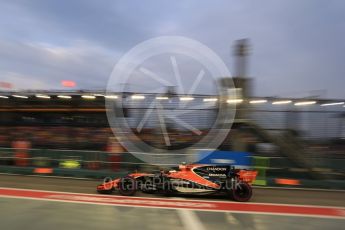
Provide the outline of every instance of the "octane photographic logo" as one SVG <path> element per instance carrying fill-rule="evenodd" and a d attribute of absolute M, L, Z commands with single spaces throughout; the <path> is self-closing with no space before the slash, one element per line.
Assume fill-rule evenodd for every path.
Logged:
<path fill-rule="evenodd" d="M 185 37 L 175 36 L 164 36 L 147 40 L 137 45 L 127 52 L 117 63 L 112 72 L 107 85 L 106 108 L 108 121 L 114 135 L 128 151 L 136 157 L 147 163 L 155 165 L 174 165 L 183 162 L 192 162 L 196 160 L 195 153 L 201 149 L 214 150 L 223 142 L 231 128 L 236 113 L 236 104 L 226 103 L 231 99 L 236 98 L 236 91 L 230 73 L 225 64 L 218 55 L 206 46 L 199 42 Z M 183 115 L 192 111 L 201 112 L 216 106 L 217 110 L 214 120 L 206 132 L 183 119 Z M 181 127 L 196 136 L 200 137 L 196 142 L 182 148 L 169 148 L 174 144 L 167 128 L 172 125 L 176 127 Z M 153 118 L 156 118 L 155 124 L 166 148 L 159 148 L 142 139 L 140 135 Z M 194 98 L 196 90 L 201 88 L 200 84 L 211 79 L 216 89 L 216 95 L 208 96 L 209 99 L 200 100 L 199 105 Z M 135 106 L 141 106 L 147 104 L 146 108 L 140 107 L 142 116 L 133 122 L 132 114 L 125 112 L 128 108 L 135 109 Z M 171 69 L 171 79 L 160 73 L 154 71 L 153 67 L 162 66 L 163 61 L 169 64 L 165 69 Z M 198 63 L 199 69 L 193 76 L 184 74 L 183 70 L 187 69 L 192 61 Z M 144 90 L 146 85 L 158 85 L 164 89 L 174 89 L 175 93 L 168 94 L 158 90 Z M 139 88 L 133 92 L 129 90 L 133 77 Z M 225 87 L 221 84 L 219 78 L 227 78 Z M 167 103 L 172 101 L 171 97 L 175 97 L 175 103 Z M 137 101 L 128 107 L 132 99 Z M 182 62 L 181 58 L 192 60 Z M 156 64 L 149 60 L 159 60 Z M 199 114 L 195 114 L 197 120 Z M 175 105 L 174 109 L 171 104 Z"/>
<path fill-rule="evenodd" d="M 163 176 L 157 176 L 149 180 L 142 181 L 140 180 L 130 180 L 125 183 L 119 183 L 117 189 L 126 190 L 131 191 L 139 189 L 141 191 L 158 191 L 168 193 L 176 190 L 177 188 L 202 189 L 208 189 L 196 183 L 192 183 L 189 181 L 178 180 L 170 179 L 162 175 Z M 241 186 L 246 183 L 236 178 L 225 180 L 223 186 L 222 184 L 222 189 L 226 191 L 241 189 Z M 112 190 L 114 185 L 112 182 L 114 180 L 110 177 L 106 177 L 103 181 L 104 188 L 107 190 Z"/>

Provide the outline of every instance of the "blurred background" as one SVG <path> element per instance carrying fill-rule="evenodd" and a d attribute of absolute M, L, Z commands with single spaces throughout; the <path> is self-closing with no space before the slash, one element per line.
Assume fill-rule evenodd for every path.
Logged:
<path fill-rule="evenodd" d="M 277 178 L 286 178 L 293 179 L 289 185 L 299 185 L 303 182 L 303 186 L 316 187 L 344 188 L 345 136 L 345 125 L 344 102 L 341 98 L 331 99 L 317 94 L 305 97 L 254 96 L 253 89 L 260 81 L 246 75 L 250 48 L 247 39 L 235 41 L 233 56 L 237 73 L 233 79 L 237 93 L 236 99 L 223 99 L 214 94 L 192 94 L 187 97 L 176 92 L 175 87 L 168 87 L 160 93 L 143 93 L 143 91 L 130 90 L 131 84 L 127 83 L 128 92 L 107 92 L 100 90 L 85 89 L 37 90 L 15 90 L 15 83 L 9 82 L 3 83 L 7 88 L 2 91 L 0 100 L 1 118 L 0 122 L 1 172 L 17 172 L 29 174 L 36 173 L 35 168 L 57 168 L 49 174 L 101 178 L 110 174 L 115 175 L 136 169 L 142 169 L 152 164 L 143 161 L 124 146 L 125 142 L 136 142 L 141 141 L 156 148 L 160 153 L 169 151 L 168 155 L 174 157 L 174 150 L 182 150 L 187 154 L 195 155 L 189 162 L 201 162 L 198 156 L 206 149 L 207 144 L 201 142 L 211 129 L 220 129 L 214 125 L 217 118 L 223 127 L 232 128 L 212 158 L 232 160 L 236 166 L 244 167 L 235 161 L 243 157 L 240 153 L 250 153 L 251 159 L 246 163 L 246 167 L 254 167 L 261 171 L 260 178 L 257 183 L 261 185 L 277 185 Z M 126 132 L 115 127 L 111 128 L 108 123 L 105 104 L 106 99 L 120 109 L 131 130 Z M 179 111 L 182 122 L 171 119 L 165 119 L 163 131 L 157 112 L 147 115 L 154 101 L 161 101 L 162 111 Z M 225 124 L 227 118 L 234 108 L 229 113 L 220 110 L 220 103 L 235 106 L 237 110 L 233 124 Z M 200 142 L 204 149 L 195 149 L 192 153 L 184 149 Z M 228 87 L 228 77 L 223 77 L 216 82 L 224 88 Z M 62 80 L 61 85 L 71 84 L 73 89 L 77 84 L 76 80 Z M 163 159 L 156 166 L 169 167 Z M 216 163 L 209 160 L 201 163 Z M 322 180 L 333 180 L 323 184 Z M 165 140 L 165 133 L 170 141 Z M 121 107 L 118 103 L 121 96 Z M 181 107 L 181 103 L 189 103 Z M 148 152 L 142 149 L 144 155 Z"/>
<path fill-rule="evenodd" d="M 232 163 L 239 167 L 253 168 L 259 171 L 255 186 L 331 189 L 345 190 L 345 69 L 343 63 L 345 52 L 344 42 L 345 37 L 344 2 L 339 0 L 323 1 L 192 1 L 49 1 L 0 1 L 0 173 L 7 174 L 53 176 L 98 179 L 108 176 L 117 177 L 134 170 L 147 171 L 171 167 L 175 164 L 153 164 L 141 160 L 140 154 L 152 154 L 145 151 L 134 154 L 126 147 L 126 142 L 142 142 L 157 149 L 156 153 L 165 153 L 171 156 L 185 148 L 190 163 Z M 192 93 L 187 95 L 181 91 L 178 83 L 162 87 L 155 91 L 149 89 L 153 86 L 144 73 L 137 72 L 121 87 L 125 90 L 106 92 L 107 82 L 114 66 L 126 52 L 142 41 L 159 36 L 172 36 L 176 35 L 198 40 L 211 49 L 224 61 L 233 76 L 218 76 L 211 80 L 208 71 Z M 222 129 L 214 124 L 231 129 L 222 143 L 207 158 L 203 159 L 208 143 L 202 143 L 204 137 L 214 129 Z M 105 101 L 122 110 L 121 116 L 128 122 L 131 131 L 127 134 L 109 126 Z M 191 87 L 197 77 L 199 64 L 189 62 L 177 56 L 183 81 L 182 88 Z M 168 58 L 163 56 L 145 65 L 167 81 L 175 73 Z M 163 127 L 160 115 L 163 109 L 166 114 L 173 110 L 181 113 L 180 120 L 166 119 Z M 217 86 L 236 93 L 236 98 L 222 98 L 217 90 Z M 155 114 L 146 115 L 148 110 L 152 109 L 152 102 L 158 100 L 162 108 L 155 108 Z M 227 116 L 236 109 L 233 124 L 228 124 Z M 188 148 L 199 142 L 203 149 Z M 231 107 L 230 112 L 220 109 Z"/>

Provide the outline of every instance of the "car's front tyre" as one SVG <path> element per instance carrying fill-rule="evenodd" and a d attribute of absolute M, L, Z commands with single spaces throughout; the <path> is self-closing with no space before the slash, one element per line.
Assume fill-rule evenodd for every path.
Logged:
<path fill-rule="evenodd" d="M 137 189 L 137 182 L 135 178 L 128 176 L 126 177 L 121 178 L 118 184 L 118 189 L 120 194 L 126 196 L 132 196 L 136 193 Z"/>

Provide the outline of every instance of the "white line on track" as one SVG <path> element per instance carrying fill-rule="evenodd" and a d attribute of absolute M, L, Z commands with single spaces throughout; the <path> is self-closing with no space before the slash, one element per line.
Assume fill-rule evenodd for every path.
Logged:
<path fill-rule="evenodd" d="M 186 230 L 205 230 L 205 229 L 201 222 L 199 218 L 194 211 L 186 209 L 178 209 L 177 212 Z M 181 198 L 178 199 L 181 200 L 185 200 L 187 199 Z"/>
<path fill-rule="evenodd" d="M 339 219 L 344 220 L 344 218 L 342 217 L 325 216 L 321 215 L 307 214 L 295 214 L 279 213 L 267 212 L 245 211 L 241 211 L 233 210 L 229 211 L 219 210 L 207 210 L 196 208 L 190 209 L 192 208 L 181 208 L 181 209 L 193 211 L 219 212 L 224 213 L 228 212 L 232 213 L 247 214 L 271 215 L 276 216 L 281 216 L 302 217 L 318 218 L 331 219 Z M 44 198 L 38 198 L 22 197 L 6 195 L 1 195 L 0 198 L 4 198 L 25 199 L 30 200 L 47 201 L 51 202 L 70 203 L 87 204 L 92 205 L 111 206 L 130 207 L 149 208 L 175 210 L 179 208 L 163 207 L 158 207 L 150 206 L 150 207 L 138 205 L 134 205 L 112 204 L 103 203 L 91 202 L 80 201 L 62 200 L 56 200 Z"/>
<path fill-rule="evenodd" d="M 194 211 L 183 209 L 178 209 L 177 212 L 186 230 L 205 230 L 204 225 L 203 226 L 199 218 Z"/>

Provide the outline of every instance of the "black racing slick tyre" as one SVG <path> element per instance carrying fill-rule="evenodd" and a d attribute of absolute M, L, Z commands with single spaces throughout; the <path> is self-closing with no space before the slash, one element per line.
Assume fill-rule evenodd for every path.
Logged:
<path fill-rule="evenodd" d="M 137 189 L 137 182 L 135 178 L 131 177 L 122 177 L 118 185 L 118 189 L 120 194 L 124 196 L 132 196 L 136 193 Z"/>
<path fill-rule="evenodd" d="M 234 186 L 236 187 L 232 189 L 231 194 L 232 198 L 236 201 L 241 202 L 246 202 L 250 200 L 252 196 L 252 188 L 248 183 L 242 182 Z"/>

